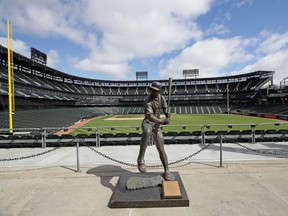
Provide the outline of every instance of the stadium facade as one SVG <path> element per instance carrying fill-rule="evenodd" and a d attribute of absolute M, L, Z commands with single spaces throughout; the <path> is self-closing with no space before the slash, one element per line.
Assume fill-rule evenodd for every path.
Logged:
<path fill-rule="evenodd" d="M 14 93 L 16 102 L 16 109 L 20 110 L 63 107 L 103 106 L 116 106 L 120 107 L 131 106 L 142 106 L 143 99 L 148 93 L 148 88 L 152 81 L 146 80 L 124 81 L 100 80 L 74 76 L 61 72 L 14 52 L 13 55 L 14 80 Z M 230 104 L 260 104 L 263 99 L 267 99 L 268 95 L 260 89 L 268 83 L 273 81 L 273 71 L 257 71 L 249 73 L 238 75 L 208 78 L 177 79 L 173 80 L 173 86 L 171 94 L 171 106 L 200 105 L 226 105 L 228 96 Z M 8 102 L 7 104 L 8 87 L 7 82 L 8 78 L 7 73 L 8 64 L 7 57 L 7 48 L 0 46 L 0 93 L 1 105 L 0 109 L 3 111 L 7 110 Z M 168 79 L 166 80 L 157 80 L 163 85 L 162 94 L 168 96 Z"/>

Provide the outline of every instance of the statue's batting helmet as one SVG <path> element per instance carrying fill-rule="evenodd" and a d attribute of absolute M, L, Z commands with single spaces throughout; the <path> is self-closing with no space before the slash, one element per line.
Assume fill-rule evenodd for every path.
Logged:
<path fill-rule="evenodd" d="M 155 81 L 150 85 L 150 89 L 152 89 L 156 91 L 160 91 L 161 89 L 161 84 L 159 82 Z"/>

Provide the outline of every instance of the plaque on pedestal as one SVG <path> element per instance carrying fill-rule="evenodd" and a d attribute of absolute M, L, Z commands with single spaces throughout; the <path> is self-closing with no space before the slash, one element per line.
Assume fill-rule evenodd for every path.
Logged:
<path fill-rule="evenodd" d="M 162 184 L 162 195 L 163 199 L 182 198 L 181 191 L 179 186 L 178 181 L 163 181 Z"/>

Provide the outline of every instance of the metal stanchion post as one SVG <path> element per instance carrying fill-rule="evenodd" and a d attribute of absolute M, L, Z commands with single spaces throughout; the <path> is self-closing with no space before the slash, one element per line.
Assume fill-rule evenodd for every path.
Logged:
<path fill-rule="evenodd" d="M 251 127 L 252 131 L 252 142 L 254 145 L 256 141 L 255 140 L 255 127 Z"/>
<path fill-rule="evenodd" d="M 96 134 L 96 147 L 100 147 L 100 131 L 97 127 Z"/>
<path fill-rule="evenodd" d="M 46 146 L 46 130 L 45 128 L 42 132 L 42 148 L 44 148 L 45 150 Z"/>
<path fill-rule="evenodd" d="M 80 172 L 80 168 L 79 155 L 79 140 L 77 140 L 76 145 L 76 150 L 77 164 L 77 172 Z"/>
<path fill-rule="evenodd" d="M 222 144 L 222 135 L 220 135 L 220 167 L 222 167 L 222 149 L 223 151 Z"/>
<path fill-rule="evenodd" d="M 205 126 L 201 126 L 201 142 L 202 146 L 204 144 L 206 144 L 205 141 Z"/>

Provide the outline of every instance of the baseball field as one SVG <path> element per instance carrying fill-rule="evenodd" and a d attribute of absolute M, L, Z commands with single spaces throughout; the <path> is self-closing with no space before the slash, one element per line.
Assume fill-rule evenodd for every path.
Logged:
<path fill-rule="evenodd" d="M 263 130 L 272 129 L 288 129 L 288 122 L 284 122 L 276 119 L 271 119 L 239 115 L 223 114 L 172 114 L 170 124 L 162 127 L 163 132 L 174 131 L 178 132 L 183 131 L 187 131 L 191 132 L 194 131 L 201 130 L 201 126 L 206 125 L 210 126 L 205 128 L 208 130 L 218 131 L 221 130 L 242 130 L 251 129 L 251 125 L 255 125 L 255 129 Z M 81 127 L 71 132 L 72 135 L 83 134 L 89 134 L 97 128 L 100 130 L 101 134 L 106 133 L 124 133 L 137 132 L 141 133 L 141 122 L 143 119 L 143 114 L 137 115 L 110 115 L 98 117 L 90 121 Z"/>

